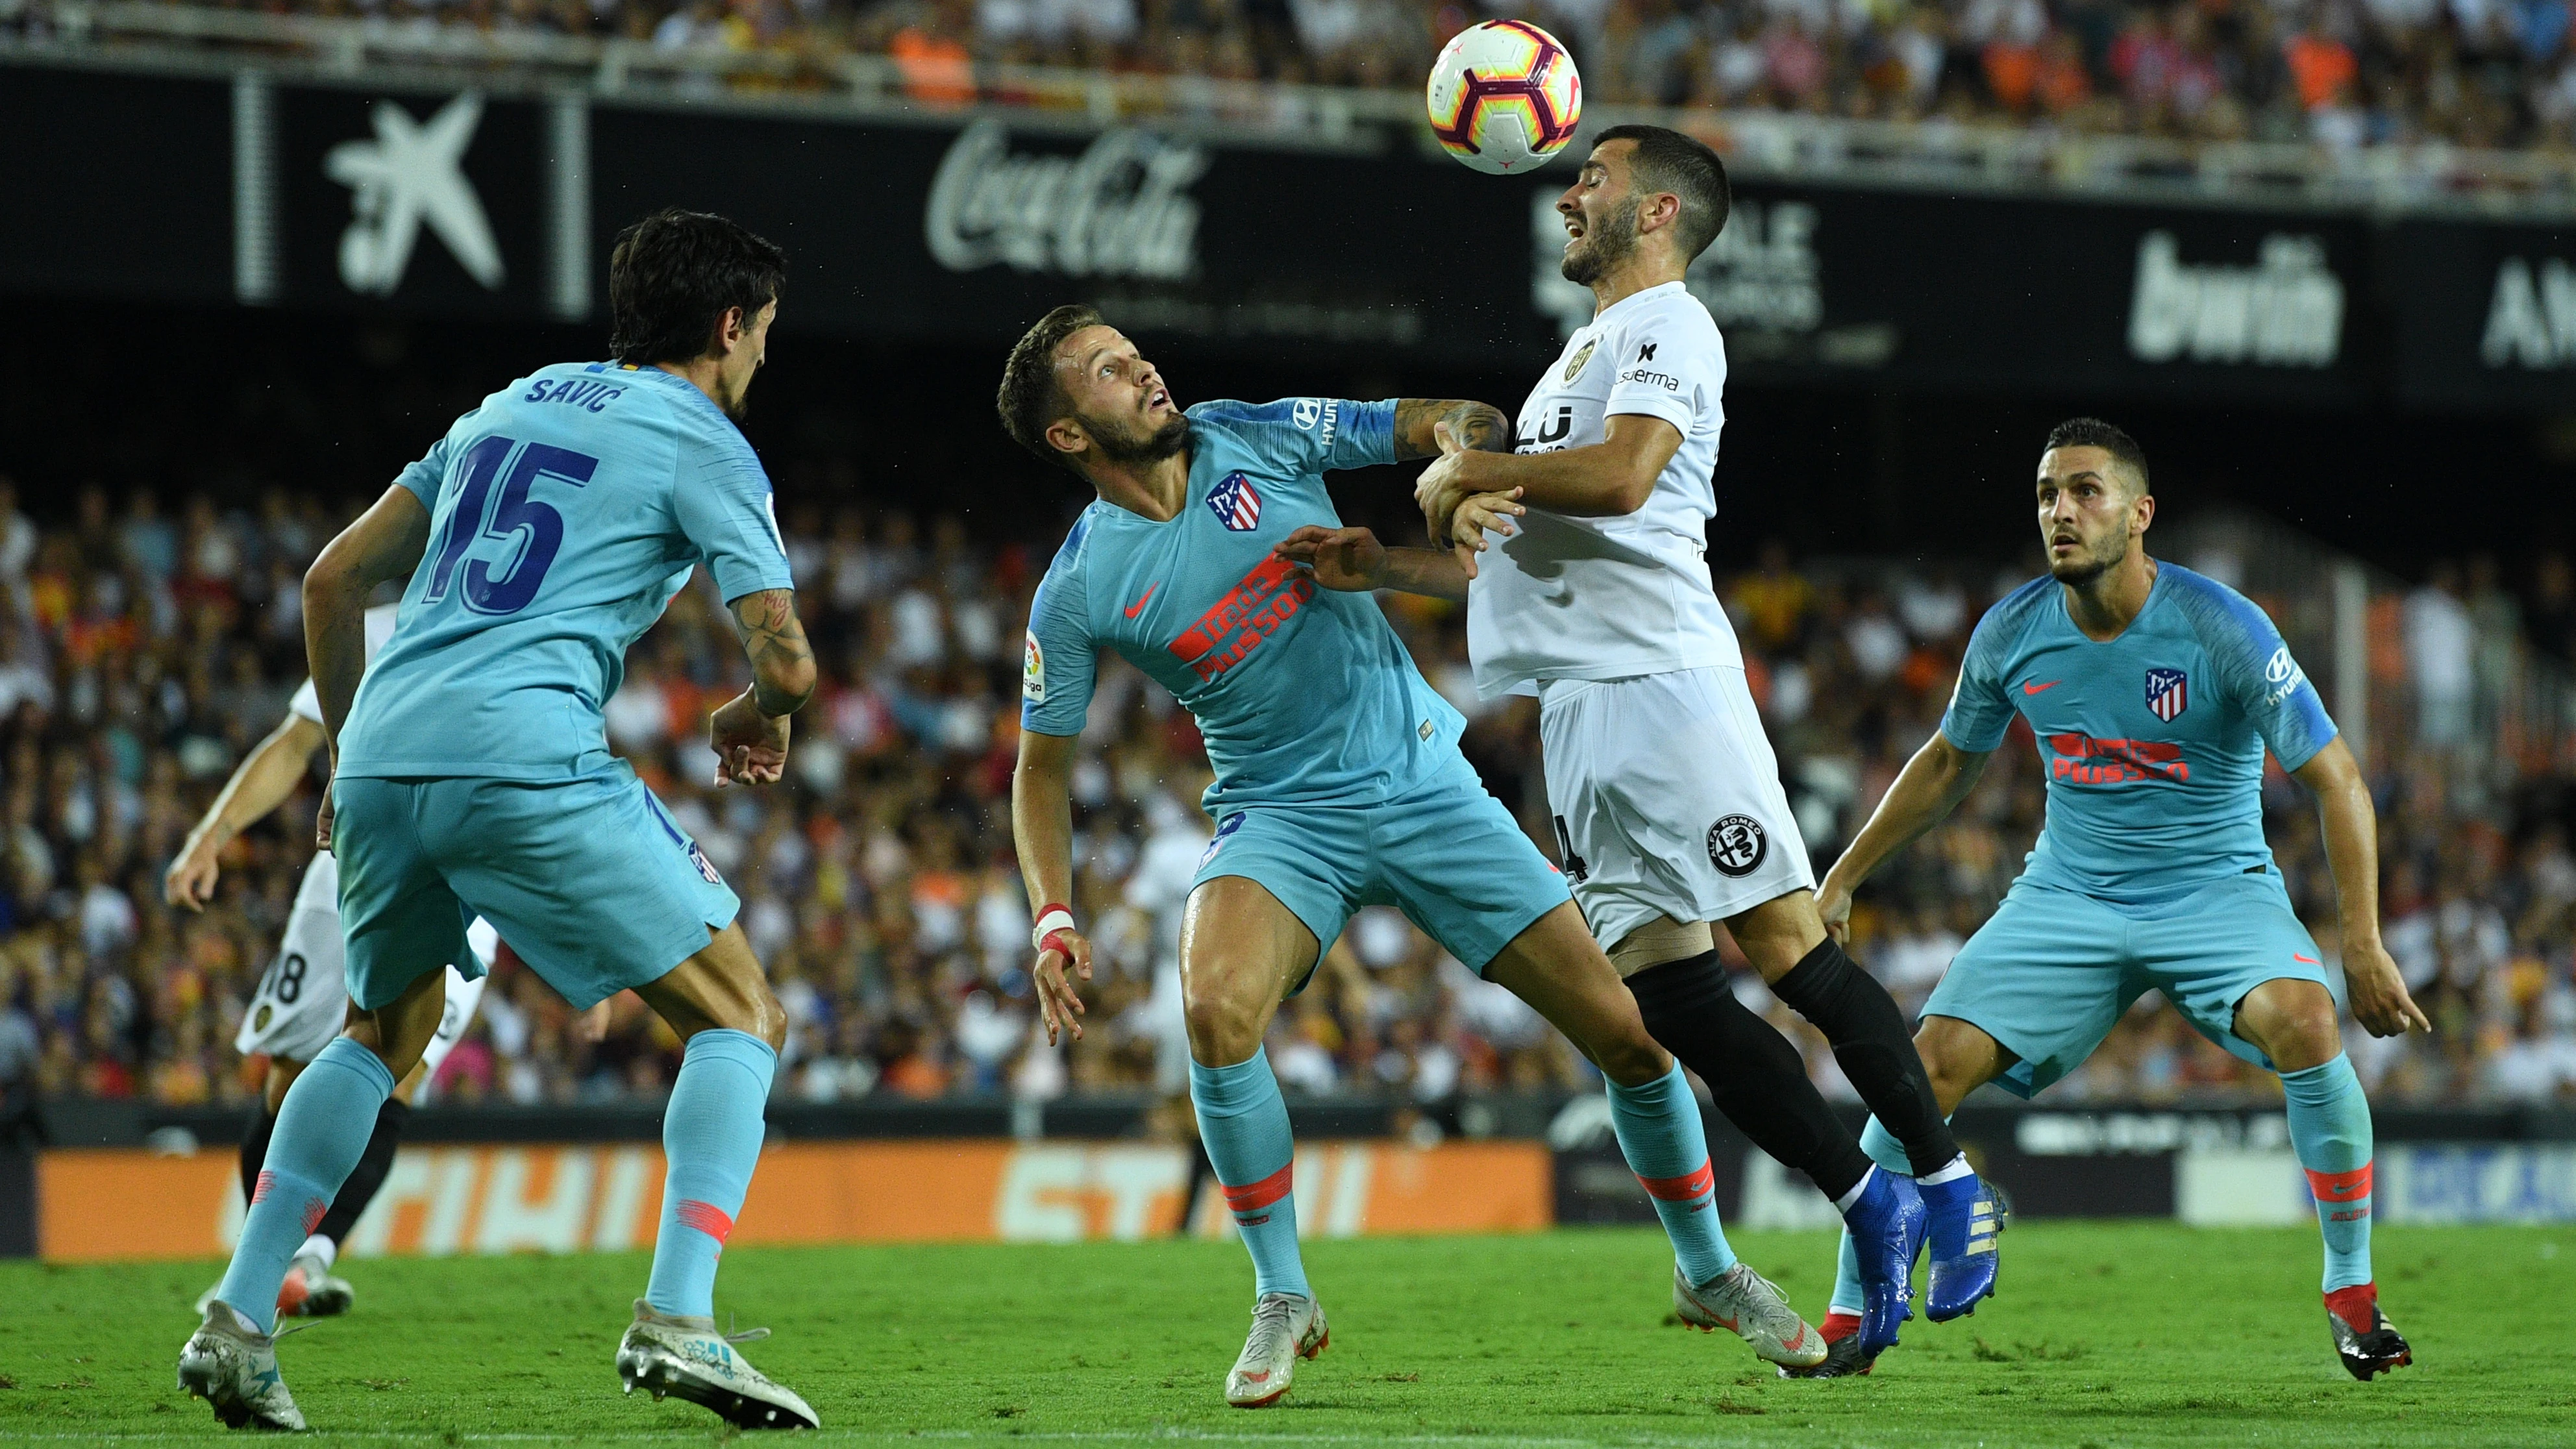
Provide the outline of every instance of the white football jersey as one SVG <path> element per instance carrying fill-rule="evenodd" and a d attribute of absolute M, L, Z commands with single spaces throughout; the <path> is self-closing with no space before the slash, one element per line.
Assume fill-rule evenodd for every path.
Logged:
<path fill-rule="evenodd" d="M 395 627 L 398 605 L 384 604 L 367 608 L 364 618 L 365 635 L 364 664 L 371 667 Z M 317 686 L 309 676 L 290 700 L 290 714 L 318 724 L 324 723 L 319 707 Z"/>
<path fill-rule="evenodd" d="M 1633 293 L 1574 334 L 1518 415 L 1516 451 L 1531 454 L 1599 444 L 1609 415 L 1643 415 L 1667 421 L 1683 438 L 1641 509 L 1624 517 L 1576 518 L 1531 507 L 1509 537 L 1490 535 L 1468 595 L 1469 641 L 1477 688 L 1483 696 L 1535 692 L 1539 680 L 1620 678 L 1717 665 L 1742 667 L 1741 651 L 1705 564 L 1705 526 L 1714 513 L 1713 471 L 1724 419 L 1722 396 L 1727 367 L 1722 338 L 1709 312 L 1679 281 Z"/>

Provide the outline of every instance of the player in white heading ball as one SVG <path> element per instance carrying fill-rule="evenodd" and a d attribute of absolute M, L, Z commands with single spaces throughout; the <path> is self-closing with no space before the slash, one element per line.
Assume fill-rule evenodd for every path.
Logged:
<path fill-rule="evenodd" d="M 1863 1314 L 1838 1313 L 1824 1326 L 1838 1353 L 1811 1373 L 1831 1374 L 1891 1344 L 1910 1310 L 1910 1266 L 1928 1228 L 1934 1262 L 1928 1309 L 1936 1321 L 1966 1313 L 1994 1287 L 1996 1204 L 1956 1146 L 1895 1002 L 1823 929 L 1810 867 L 1747 685 L 1742 656 L 1704 559 L 1727 367 L 1718 327 L 1684 282 L 1689 265 L 1723 229 L 1731 201 L 1723 166 L 1709 147 L 1664 127 L 1608 128 L 1556 206 L 1567 228 L 1562 275 L 1593 290 L 1597 311 L 1528 395 L 1510 454 L 1449 447 L 1420 477 L 1417 495 L 1440 550 L 1385 549 L 1363 529 L 1306 529 L 1281 548 L 1333 588 L 1389 587 L 1467 601 L 1470 650 L 1480 693 L 1537 695 L 1554 825 L 1578 902 L 1630 985 L 1651 1033 L 1707 1081 L 1724 1113 L 1775 1158 L 1805 1171 L 1847 1216 L 1871 1296 Z M 1905 1149 L 1882 1173 L 1816 1093 L 1792 1044 L 1735 999 L 1720 965 L 1711 924 L 1722 921 L 1773 991 L 1823 1031 L 1852 1083 Z"/>

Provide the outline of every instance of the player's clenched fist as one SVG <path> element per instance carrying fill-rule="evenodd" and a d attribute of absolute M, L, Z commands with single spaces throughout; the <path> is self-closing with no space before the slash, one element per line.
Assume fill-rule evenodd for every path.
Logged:
<path fill-rule="evenodd" d="M 1079 1040 L 1084 1033 L 1078 1019 L 1086 1010 L 1072 980 L 1076 976 L 1087 983 L 1092 977 L 1092 946 L 1087 937 L 1067 926 L 1048 932 L 1045 946 L 1039 950 L 1033 973 L 1050 1046 L 1058 1044 L 1060 1037 Z"/>
<path fill-rule="evenodd" d="M 714 711 L 710 719 L 710 746 L 720 759 L 714 782 L 715 786 L 774 784 L 782 778 L 787 755 L 792 715 L 767 716 L 758 709 L 751 692 L 747 691 Z"/>

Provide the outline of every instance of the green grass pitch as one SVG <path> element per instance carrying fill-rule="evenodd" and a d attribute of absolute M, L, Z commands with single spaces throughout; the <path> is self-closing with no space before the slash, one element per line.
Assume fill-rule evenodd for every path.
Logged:
<path fill-rule="evenodd" d="M 1905 1345 L 1862 1381 L 1781 1382 L 1731 1337 L 1697 1335 L 1668 1322 L 1668 1250 L 1652 1230 L 1563 1230 L 1541 1236 L 1311 1243 L 1307 1260 L 1335 1329 L 1331 1351 L 1302 1369 L 1288 1404 L 1252 1414 L 1225 1409 L 1220 1384 L 1248 1323 L 1249 1267 L 1234 1244 L 737 1250 L 726 1257 L 718 1307 L 777 1330 L 751 1357 L 811 1399 L 830 1438 L 869 1443 L 1106 1443 L 1170 1439 L 1294 1444 L 1943 1446 L 2522 1446 L 2576 1443 L 2576 1374 L 2557 1335 L 2576 1275 L 2576 1228 L 2384 1230 L 2376 1253 L 2384 1305 L 2416 1346 L 2417 1366 L 2363 1386 L 2334 1364 L 2318 1301 L 2313 1231 L 2198 1231 L 2165 1225 L 2057 1223 L 2020 1226 L 2004 1238 L 2003 1296 L 1957 1324 L 1909 1324 Z M 609 1359 L 648 1262 L 642 1255 L 356 1262 L 357 1312 L 288 1338 L 280 1353 L 288 1381 L 317 1430 L 373 1441 L 710 1442 L 728 1435 L 693 1405 L 620 1398 Z M 171 1367 L 212 1264 L 90 1267 L 0 1265 L 0 1442 L 179 1442 L 223 1437 L 205 1407 L 174 1392 Z M 1743 1233 L 1736 1246 L 1816 1317 L 1830 1280 L 1832 1242 L 1821 1235 Z"/>

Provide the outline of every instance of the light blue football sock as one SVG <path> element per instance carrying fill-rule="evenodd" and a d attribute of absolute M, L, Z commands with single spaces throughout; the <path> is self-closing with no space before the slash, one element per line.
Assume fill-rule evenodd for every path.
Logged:
<path fill-rule="evenodd" d="M 352 1038 L 334 1038 L 297 1077 L 282 1102 L 236 1249 L 216 1296 L 253 1321 L 263 1333 L 274 1332 L 278 1292 L 291 1261 L 359 1161 L 376 1126 L 377 1115 L 397 1084 L 383 1061 Z"/>
<path fill-rule="evenodd" d="M 1606 1081 L 1613 1127 L 1625 1160 L 1647 1190 L 1686 1278 L 1694 1286 L 1706 1284 L 1738 1261 L 1724 1235 L 1714 1196 L 1714 1185 L 1703 1119 L 1681 1067 L 1677 1062 L 1663 1078 L 1634 1088 Z"/>
<path fill-rule="evenodd" d="M 2290 1138 L 2299 1161 L 2306 1172 L 2325 1242 L 2323 1290 L 2329 1292 L 2373 1281 L 2370 1252 L 2374 1132 L 2365 1092 L 2346 1055 L 2340 1054 L 2320 1066 L 2282 1074 Z"/>
<path fill-rule="evenodd" d="M 718 1259 L 748 1190 L 765 1134 L 763 1114 L 778 1060 L 775 1051 L 761 1038 L 733 1029 L 706 1029 L 690 1037 L 666 1107 L 663 1135 L 667 1166 L 664 1202 L 645 1299 L 659 1314 L 710 1317 Z"/>
<path fill-rule="evenodd" d="M 1265 1049 L 1257 1049 L 1245 1062 L 1212 1068 L 1193 1060 L 1190 1066 L 1191 1095 L 1208 1158 L 1256 1269 L 1256 1295 L 1278 1292 L 1312 1298 L 1298 1245 L 1293 1178 L 1294 1145 L 1290 1121 Z"/>
<path fill-rule="evenodd" d="M 1859 1315 L 1864 1311 L 1865 1299 L 1858 1253 L 1850 1232 L 1842 1233 L 1836 1280 L 1828 1308 L 1829 1312 Z M 1912 1175 L 1910 1162 L 1901 1142 L 1872 1115 L 1859 1139 L 1863 1151 L 1884 1170 L 1900 1175 Z"/>

